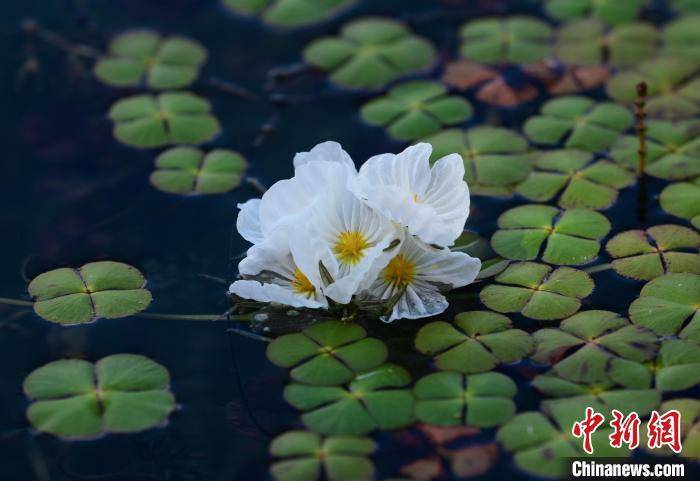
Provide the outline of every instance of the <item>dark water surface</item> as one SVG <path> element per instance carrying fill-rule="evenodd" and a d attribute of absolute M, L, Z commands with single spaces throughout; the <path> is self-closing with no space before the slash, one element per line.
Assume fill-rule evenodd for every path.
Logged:
<path fill-rule="evenodd" d="M 318 35 L 335 31 L 345 20 L 369 13 L 402 18 L 434 42 L 443 57 L 455 57 L 458 26 L 475 13 L 532 12 L 532 2 L 445 2 L 412 0 L 368 1 L 330 22 L 290 33 L 267 29 L 257 22 L 229 15 L 215 0 L 43 0 L 3 2 L 0 84 L 0 134 L 4 148 L 0 168 L 0 199 L 3 236 L 0 240 L 0 297 L 26 298 L 26 280 L 51 268 L 102 259 L 124 261 L 144 271 L 154 296 L 152 312 L 205 314 L 225 312 L 227 284 L 235 275 L 236 258 L 247 246 L 235 232 L 235 204 L 260 194 L 247 184 L 224 196 L 185 198 L 158 193 L 147 183 L 155 152 L 130 149 L 114 141 L 106 112 L 113 101 L 129 92 L 101 87 L 90 77 L 88 61 L 83 73 L 61 52 L 41 42 L 33 47 L 19 25 L 28 17 L 74 41 L 103 48 L 112 35 L 133 27 L 147 27 L 200 40 L 211 52 L 202 77 L 227 79 L 260 95 L 259 100 L 244 100 L 201 84 L 192 89 L 211 99 L 224 131 L 212 145 L 230 147 L 249 157 L 250 173 L 268 185 L 292 174 L 292 155 L 325 140 L 339 140 L 358 163 L 374 154 L 403 148 L 387 139 L 383 131 L 361 124 L 357 109 L 368 97 L 362 93 L 341 93 L 327 84 L 321 74 L 305 73 L 279 87 L 279 102 L 272 102 L 264 88 L 270 68 L 296 64 L 303 46 Z M 280 398 L 288 374 L 265 360 L 264 343 L 226 333 L 227 324 L 127 318 L 65 329 L 42 320 L 29 311 L 0 305 L 0 481 L 107 480 L 111 481 L 266 480 L 269 438 L 298 424 L 298 414 Z M 89 442 L 67 442 L 29 431 L 23 414 L 28 403 L 21 391 L 22 380 L 35 368 L 59 358 L 80 357 L 91 360 L 122 352 L 144 354 L 170 369 L 172 388 L 181 407 L 165 428 L 134 435 L 113 435 Z M 398 466 L 429 453 L 428 445 L 415 433 L 378 433 L 381 447 L 375 458 L 381 476 L 396 475 Z M 599 308 L 621 311 L 636 297 L 640 284 L 624 281 L 609 272 L 596 274 L 597 292 L 586 302 Z M 477 198 L 467 227 L 490 237 L 498 213 L 523 201 Z M 619 203 L 605 212 L 619 231 L 640 225 L 634 216 L 636 189 L 623 190 Z M 478 104 L 473 126 L 487 117 L 514 128 L 537 109 L 541 100 L 511 111 L 489 110 Z M 397 338 L 391 345 L 393 360 L 410 359 L 409 342 L 416 325 L 377 327 L 383 338 Z M 496 479 L 517 475 L 509 457 L 505 453 L 485 478 Z M 671 221 L 652 199 L 662 186 L 651 182 L 649 224 Z M 536 408 L 537 395 L 525 384 L 517 397 L 519 411 Z M 40 69 L 36 75 L 21 75 L 21 67 L 35 47 Z M 262 125 L 273 119 L 277 129 L 258 147 L 253 145 Z M 504 370 L 534 376 L 536 367 L 522 365 Z M 465 303 L 453 307 L 453 312 L 471 306 Z M 413 374 L 422 374 L 428 367 L 420 365 Z"/>

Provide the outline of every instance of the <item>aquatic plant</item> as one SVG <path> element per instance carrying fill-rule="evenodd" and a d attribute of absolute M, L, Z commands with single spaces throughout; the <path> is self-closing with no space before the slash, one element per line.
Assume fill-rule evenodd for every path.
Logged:
<path fill-rule="evenodd" d="M 224 5 L 236 13 L 244 15 L 253 15 L 261 17 L 266 24 L 279 27 L 299 27 L 319 22 L 332 16 L 342 9 L 355 4 L 355 0 L 223 0 Z"/>

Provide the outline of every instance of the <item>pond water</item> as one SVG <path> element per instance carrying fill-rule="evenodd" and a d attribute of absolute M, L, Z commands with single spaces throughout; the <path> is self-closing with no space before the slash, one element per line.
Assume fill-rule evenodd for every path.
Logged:
<path fill-rule="evenodd" d="M 211 145 L 240 150 L 250 161 L 249 173 L 265 185 L 292 176 L 292 156 L 325 140 L 338 140 L 358 164 L 375 153 L 402 151 L 404 144 L 390 139 L 381 128 L 370 127 L 360 120 L 357 109 L 373 95 L 334 88 L 320 72 L 303 71 L 271 89 L 266 88 L 272 68 L 294 69 L 306 44 L 324 34 L 334 33 L 346 20 L 369 14 L 400 18 L 435 45 L 441 58 L 454 58 L 459 45 L 457 30 L 468 19 L 489 14 L 541 14 L 536 1 L 468 1 L 368 0 L 326 22 L 293 31 L 269 29 L 254 19 L 238 17 L 225 10 L 217 0 L 116 0 L 112 1 L 36 0 L 6 3 L 2 21 L 0 87 L 4 93 L 0 133 L 5 148 L 0 173 L 4 234 L 0 251 L 0 297 L 27 299 L 27 281 L 50 269 L 104 259 L 118 260 L 140 268 L 154 297 L 149 312 L 179 314 L 218 314 L 228 310 L 227 286 L 236 276 L 236 264 L 249 245 L 235 232 L 235 205 L 260 193 L 248 183 L 223 196 L 182 197 L 158 192 L 148 182 L 154 152 L 129 148 L 114 140 L 106 113 L 111 104 L 126 93 L 97 84 L 90 72 L 90 59 L 70 60 L 63 51 L 23 32 L 22 25 L 28 18 L 72 41 L 102 49 L 114 34 L 140 26 L 199 39 L 210 55 L 201 78 L 229 81 L 257 95 L 255 99 L 241 98 L 201 82 L 192 89 L 210 99 L 222 124 L 222 133 Z M 289 374 L 266 360 L 264 342 L 228 332 L 235 322 L 199 322 L 131 317 L 66 328 L 40 319 L 28 309 L 0 305 L 0 480 L 108 480 L 113 481 L 268 480 L 269 442 L 277 434 L 300 426 L 298 412 L 282 399 Z M 20 386 L 32 370 L 57 359 L 73 357 L 95 360 L 116 353 L 143 354 L 168 368 L 179 407 L 165 427 L 128 435 L 109 435 L 93 441 L 66 441 L 30 430 L 24 415 L 28 402 Z M 376 433 L 379 449 L 374 456 L 379 479 L 398 477 L 400 467 L 435 451 L 417 430 Z M 645 225 L 680 222 L 658 207 L 657 197 L 666 183 L 652 178 L 647 181 L 648 213 L 642 224 L 636 216 L 638 187 L 624 188 L 616 205 L 604 211 L 617 232 Z M 414 379 L 432 370 L 412 349 L 412 339 L 420 322 L 402 321 L 389 326 L 366 322 L 369 331 L 390 344 L 390 360 L 409 366 Z M 640 283 L 622 279 L 610 270 L 596 274 L 596 290 L 583 307 L 623 312 L 638 295 Z M 468 95 L 477 110 L 467 126 L 491 123 L 516 129 L 547 100 L 546 94 L 509 110 L 490 107 Z M 520 197 L 500 198 L 474 197 L 467 228 L 490 238 L 500 212 L 527 202 Z M 537 409 L 539 396 L 528 380 L 546 369 L 524 362 L 497 369 L 519 380 L 518 411 Z M 513 465 L 511 456 L 502 450 L 498 463 L 480 479 L 530 478 Z M 478 299 L 454 302 L 443 318 L 450 319 L 459 311 L 481 308 Z M 480 445 L 493 438 L 494 429 L 468 438 L 464 445 Z M 663 5 L 653 5 L 648 17 L 658 22 L 670 15 Z M 515 315 L 520 327 L 536 327 L 535 322 Z M 523 73 L 513 69 L 508 80 L 517 85 Z M 36 55 L 38 70 L 27 70 L 26 61 Z M 588 93 L 594 98 L 604 99 L 603 88 Z M 480 285 L 459 292 L 478 294 Z M 428 76 L 439 79 L 440 66 Z"/>

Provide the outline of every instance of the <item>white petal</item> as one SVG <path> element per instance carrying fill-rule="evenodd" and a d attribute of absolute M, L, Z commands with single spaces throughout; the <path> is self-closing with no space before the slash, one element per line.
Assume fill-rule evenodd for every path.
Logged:
<path fill-rule="evenodd" d="M 341 164 L 354 171 L 356 170 L 354 163 L 349 155 L 344 151 L 339 143 L 331 141 L 327 141 L 317 145 L 308 152 L 302 152 L 296 154 L 293 161 L 295 169 L 311 162 L 333 162 Z"/>
<path fill-rule="evenodd" d="M 325 308 L 328 306 L 325 299 L 306 298 L 306 297 L 297 295 L 290 290 L 282 286 L 275 284 L 265 283 L 255 280 L 237 280 L 229 287 L 229 292 L 243 298 L 255 300 L 261 302 L 273 302 L 299 308 Z"/>
<path fill-rule="evenodd" d="M 449 305 L 446 299 L 435 287 L 428 284 L 418 283 L 407 288 L 404 294 L 395 305 L 389 317 L 381 319 L 386 322 L 391 322 L 397 319 L 416 319 L 433 316 L 441 313 L 445 311 Z"/>
<path fill-rule="evenodd" d="M 359 197 L 394 221 L 407 228 L 410 233 L 419 237 L 427 243 L 441 245 L 452 245 L 462 232 L 469 212 L 469 193 L 467 185 L 464 181 L 464 166 L 460 156 L 455 154 L 442 158 L 430 170 L 429 161 L 431 150 L 430 144 L 420 143 L 395 156 L 387 154 L 371 158 L 361 168 L 357 181 L 352 187 Z"/>
<path fill-rule="evenodd" d="M 261 243 L 264 239 L 260 224 L 259 208 L 261 201 L 260 199 L 251 199 L 246 202 L 237 205 L 239 212 L 236 222 L 237 230 L 242 237 L 253 244 Z"/>

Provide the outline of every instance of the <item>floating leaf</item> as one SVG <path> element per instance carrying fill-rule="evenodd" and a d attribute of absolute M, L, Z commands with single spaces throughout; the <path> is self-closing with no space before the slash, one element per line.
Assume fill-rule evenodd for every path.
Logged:
<path fill-rule="evenodd" d="M 218 149 L 205 153 L 198 149 L 190 147 L 175 147 L 160 154 L 156 159 L 156 170 L 151 174 L 150 179 L 152 185 L 161 191 L 176 194 L 221 194 L 232 190 L 240 184 L 248 164 L 239 153 L 230 150 Z"/>
<path fill-rule="evenodd" d="M 670 2 L 674 9 L 678 10 L 685 13 L 700 13 L 700 0 L 672 0 Z"/>
<path fill-rule="evenodd" d="M 434 47 L 424 39 L 414 35 L 400 22 L 383 18 L 363 18 L 345 25 L 342 29 L 340 37 L 325 37 L 315 41 L 305 48 L 303 55 L 306 61 L 318 69 L 329 72 L 331 81 L 337 85 L 353 88 L 378 88 L 402 76 L 427 68 L 435 59 L 436 55 Z"/>
<path fill-rule="evenodd" d="M 513 399 L 517 392 L 517 385 L 508 377 L 499 373 L 483 373 L 466 376 L 456 372 L 438 372 L 426 376 L 417 381 L 414 390 L 416 400 L 415 407 L 416 416 L 420 421 L 437 425 L 450 426 L 463 424 L 478 427 L 493 427 L 504 423 L 514 415 L 516 408 Z"/>
<path fill-rule="evenodd" d="M 540 60 L 548 56 L 550 52 L 552 32 L 548 24 L 543 21 L 533 17 L 521 16 L 516 16 L 504 19 L 492 18 L 486 18 L 474 20 L 467 23 L 460 29 L 460 35 L 462 42 L 460 53 L 465 58 L 484 63 L 528 63 Z"/>
<path fill-rule="evenodd" d="M 452 323 L 437 321 L 423 326 L 416 335 L 415 343 L 417 350 L 424 354 L 435 356 L 434 361 L 440 369 L 470 374 L 489 371 L 501 363 L 510 363 L 518 361 L 530 354 L 535 344 L 527 332 L 513 328 L 509 317 L 488 311 L 471 311 L 458 314 Z"/>
<path fill-rule="evenodd" d="M 316 481 L 323 479 L 330 481 L 357 481 L 373 479 L 374 471 L 374 466 L 368 456 L 372 454 L 376 447 L 373 441 L 367 437 L 344 436 L 331 436 L 324 438 L 315 433 L 306 431 L 289 431 L 275 438 L 270 445 L 270 454 L 278 459 L 271 465 L 270 471 L 275 481 Z"/>
<path fill-rule="evenodd" d="M 679 398 L 666 401 L 661 404 L 659 411 L 662 414 L 672 410 L 676 410 L 680 412 L 681 426 L 682 451 L 679 455 L 687 459 L 700 460 L 700 400 L 691 398 Z M 668 446 L 651 450 L 646 449 L 656 455 L 670 456 L 674 454 Z"/>
<path fill-rule="evenodd" d="M 533 334 L 537 347 L 532 359 L 539 363 L 552 364 L 552 371 L 562 378 L 572 381 L 589 384 L 610 381 L 609 369 L 613 360 L 621 358 L 639 362 L 648 361 L 654 357 L 658 348 L 656 335 L 650 331 L 639 326 L 630 324 L 628 320 L 613 312 L 598 310 L 592 310 L 579 313 L 561 322 L 560 327 L 556 329 L 541 329 Z"/>
<path fill-rule="evenodd" d="M 636 18 L 647 0 L 547 0 L 545 8 L 547 13 L 554 19 L 562 21 L 592 16 L 596 17 L 606 22 L 611 25 L 615 25 L 627 22 Z"/>
<path fill-rule="evenodd" d="M 148 429 L 164 423 L 175 407 L 175 399 L 168 389 L 169 375 L 164 367 L 143 356 L 130 354 L 118 354 L 103 358 L 95 364 L 77 359 L 54 361 L 34 371 L 25 379 L 23 386 L 25 394 L 34 401 L 27 410 L 27 418 L 35 429 L 65 438 L 92 438 L 106 432 L 128 433 Z"/>
<path fill-rule="evenodd" d="M 147 95 L 137 95 L 118 101 L 110 108 L 109 117 L 115 122 L 113 134 L 119 141 L 130 146 L 143 148 L 164 146 L 170 144 L 197 144 L 211 139 L 219 133 L 220 127 L 218 120 L 211 113 L 211 106 L 207 100 L 187 92 L 178 92 L 174 93 L 164 93 L 157 96 Z"/>
<path fill-rule="evenodd" d="M 605 84 L 610 75 L 610 67 L 606 65 L 582 66 L 563 65 L 559 62 L 554 62 L 550 60 L 545 60 L 524 67 L 524 71 L 544 85 L 549 93 L 554 96 L 577 93 L 597 88 Z"/>
<path fill-rule="evenodd" d="M 686 272 L 700 274 L 700 255 L 697 251 L 700 246 L 700 234 L 687 227 L 672 225 L 659 225 L 646 230 L 632 230 L 621 233 L 612 238 L 605 247 L 608 253 L 615 259 L 612 263 L 613 268 L 621 275 L 638 280 L 649 280 L 668 273 L 682 273 Z M 694 249 L 694 252 L 685 252 L 681 249 Z"/>
<path fill-rule="evenodd" d="M 658 354 L 654 360 L 644 364 L 624 359 L 615 359 L 611 364 L 610 374 L 612 379 L 619 384 L 637 389 L 654 388 L 661 391 L 679 391 L 689 389 L 700 383 L 700 345 L 693 341 L 677 339 L 664 339 L 661 344 Z"/>
<path fill-rule="evenodd" d="M 267 357 L 275 365 L 286 368 L 293 368 L 290 373 L 292 379 L 301 383 L 319 385 L 339 385 L 351 381 L 357 373 L 378 367 L 386 360 L 388 353 L 385 344 L 377 339 L 367 337 L 366 332 L 361 326 L 337 321 L 328 321 L 306 327 L 301 333 L 294 333 L 281 336 L 269 344 L 267 350 Z"/>
<path fill-rule="evenodd" d="M 682 338 L 700 342 L 700 275 L 687 273 L 676 273 L 663 275 L 652 280 L 643 287 L 639 297 L 630 305 L 629 314 L 632 321 L 637 324 L 648 328 L 661 336 L 677 334 Z"/>
<path fill-rule="evenodd" d="M 546 145 L 555 145 L 562 142 L 566 148 L 597 152 L 605 151 L 613 143 L 620 133 L 631 127 L 633 123 L 633 116 L 629 109 L 612 103 L 606 102 L 597 103 L 589 98 L 577 96 L 567 96 L 548 101 L 543 105 L 540 115 L 532 117 L 526 121 L 523 127 L 525 134 L 534 142 Z"/>
<path fill-rule="evenodd" d="M 571 474 L 571 458 L 581 458 L 590 457 L 583 451 L 581 440 L 573 438 L 571 431 L 572 414 L 582 420 L 585 411 L 575 413 L 552 413 L 551 418 L 540 412 L 526 412 L 516 416 L 500 428 L 497 434 L 497 439 L 507 451 L 513 453 L 516 465 L 530 474 L 551 478 L 564 477 Z M 622 457 L 630 455 L 630 451 L 610 447 L 608 437 L 611 431 L 608 427 L 601 426 L 592 436 L 595 457 Z"/>
<path fill-rule="evenodd" d="M 647 162 L 644 173 L 667 180 L 682 180 L 700 175 L 700 140 L 698 136 L 700 132 L 700 123 L 696 120 L 673 122 L 657 120 L 649 120 L 647 124 Z M 635 135 L 627 135 L 619 138 L 612 146 L 610 154 L 611 158 L 620 165 L 633 169 L 637 168 L 638 160 L 639 138 Z"/>
<path fill-rule="evenodd" d="M 447 89 L 437 82 L 421 81 L 414 81 L 401 84 L 391 89 L 387 95 L 371 101 L 364 105 L 361 111 L 362 118 L 371 125 L 386 127 L 389 134 L 392 138 L 403 140 L 413 140 L 438 132 L 443 126 L 458 124 L 470 118 L 473 111 L 470 103 L 464 97 L 447 95 Z"/>
<path fill-rule="evenodd" d="M 223 0 L 224 5 L 237 14 L 260 16 L 268 25 L 284 27 L 299 27 L 323 21 L 331 17 L 346 7 L 355 4 L 355 0 Z"/>
<path fill-rule="evenodd" d="M 636 180 L 633 173 L 605 160 L 593 162 L 593 154 L 584 151 L 574 150 L 558 150 L 544 153 L 535 162 L 535 171 L 531 172 L 528 178 L 517 187 L 516 192 L 533 201 L 542 202 L 549 201 L 560 193 L 558 204 L 565 208 L 605 209 L 616 201 L 619 189 L 630 185 Z"/>
<path fill-rule="evenodd" d="M 606 89 L 608 96 L 620 102 L 631 104 L 637 99 L 636 86 L 641 82 L 647 82 L 648 97 L 644 111 L 650 116 L 671 119 L 684 119 L 692 117 L 700 113 L 700 79 L 693 79 L 693 75 L 697 72 L 699 66 L 696 62 L 665 57 L 660 57 L 641 64 L 634 69 L 622 71 L 609 80 Z"/>
<path fill-rule="evenodd" d="M 551 206 L 530 204 L 513 208 L 500 215 L 498 219 L 499 230 L 491 238 L 492 248 L 503 257 L 516 260 L 533 260 L 540 256 L 545 262 L 558 265 L 579 265 L 588 263 L 594 260 L 598 254 L 600 247 L 599 241 L 610 231 L 610 222 L 600 213 L 583 209 L 561 210 Z"/>
<path fill-rule="evenodd" d="M 472 194 L 501 196 L 510 195 L 515 185 L 526 178 L 530 171 L 532 162 L 527 141 L 519 134 L 511 130 L 495 127 L 477 127 L 467 131 L 455 129 L 445 130 L 424 140 L 433 146 L 432 161 L 436 160 L 446 155 L 457 153 L 462 156 L 465 166 L 465 178 Z"/>
<path fill-rule="evenodd" d="M 529 262 L 511 264 L 503 273 L 494 278 L 498 284 L 487 285 L 480 293 L 481 301 L 492 310 L 506 313 L 521 312 L 525 317 L 541 320 L 553 320 L 565 318 L 577 312 L 581 306 L 581 300 L 592 293 L 594 284 L 589 275 L 582 271 L 566 267 L 561 267 L 554 270 L 551 266 Z"/>
<path fill-rule="evenodd" d="M 79 324 L 93 321 L 99 318 L 118 318 L 130 316 L 147 308 L 152 299 L 150 292 L 144 288 L 146 281 L 140 272 L 133 267 L 123 263 L 108 261 L 87 263 L 79 269 L 61 268 L 44 273 L 36 277 L 28 286 L 29 295 L 35 300 L 34 310 L 41 318 L 64 325 Z"/>
<path fill-rule="evenodd" d="M 593 66 L 608 63 L 613 66 L 618 67 L 632 66 L 650 58 L 656 53 L 657 30 L 649 23 L 637 22 L 620 25 L 610 29 L 600 20 L 589 18 L 564 24 L 557 33 L 556 39 L 555 56 L 566 64 L 573 65 Z"/>
<path fill-rule="evenodd" d="M 579 384 L 551 375 L 540 375 L 535 378 L 532 383 L 540 392 L 551 398 L 541 401 L 542 410 L 551 416 L 571 426 L 580 419 L 588 406 L 604 415 L 606 419 L 612 419 L 611 410 L 616 409 L 626 415 L 633 412 L 643 417 L 658 407 L 661 401 L 661 392 L 654 389 L 628 389 L 620 388 L 611 383 L 604 383 L 592 385 L 586 384 Z"/>
<path fill-rule="evenodd" d="M 689 220 L 695 228 L 700 229 L 700 177 L 698 177 L 691 182 L 681 182 L 672 184 L 668 186 L 661 192 L 660 199 L 661 207 L 667 212 L 673 215 Z"/>
<path fill-rule="evenodd" d="M 663 53 L 672 57 L 696 61 L 700 60 L 700 32 L 698 32 L 697 26 L 700 21 L 700 15 L 684 15 L 673 21 L 666 24 L 662 32 L 663 48 Z"/>
<path fill-rule="evenodd" d="M 410 374 L 401 367 L 391 364 L 384 364 L 378 368 L 358 374 L 352 382 L 346 387 L 313 386 L 296 383 L 287 386 L 284 393 L 285 399 L 296 408 L 304 412 L 301 419 L 307 428 L 325 434 L 345 434 L 356 435 L 368 433 L 375 429 L 389 430 L 405 426 L 413 421 L 414 398 L 410 389 L 406 387 L 410 382 Z"/>
<path fill-rule="evenodd" d="M 156 32 L 145 30 L 122 33 L 110 42 L 107 56 L 100 58 L 96 63 L 94 69 L 95 76 L 103 83 L 116 87 L 135 87 L 143 84 L 152 89 L 170 89 L 186 87 L 195 81 L 207 57 L 207 51 L 201 44 L 188 38 L 175 36 L 163 38 Z"/>

